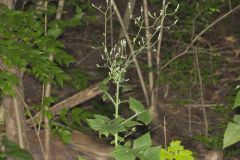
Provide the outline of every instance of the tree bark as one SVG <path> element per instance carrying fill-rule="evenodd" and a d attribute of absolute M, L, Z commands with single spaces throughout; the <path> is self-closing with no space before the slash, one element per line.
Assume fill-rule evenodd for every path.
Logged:
<path fill-rule="evenodd" d="M 16 1 L 18 0 L 0 0 L 0 3 L 5 5 L 10 9 L 14 9 L 15 7 Z"/>
<path fill-rule="evenodd" d="M 24 97 L 23 91 L 22 76 L 24 74 L 16 69 L 14 71 L 17 76 L 18 76 L 20 84 L 16 88 L 16 95 L 15 97 L 5 96 L 3 97 L 2 106 L 4 107 L 5 113 L 5 121 L 6 131 L 8 139 L 18 144 L 22 148 L 28 149 L 27 137 L 26 132 L 26 120 L 24 114 L 24 106 L 21 100 L 20 96 L 23 97 Z"/>

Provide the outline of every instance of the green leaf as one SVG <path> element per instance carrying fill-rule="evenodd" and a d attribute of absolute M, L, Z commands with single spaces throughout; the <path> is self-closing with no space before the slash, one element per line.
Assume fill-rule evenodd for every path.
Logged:
<path fill-rule="evenodd" d="M 109 80 L 108 78 L 104 79 L 99 85 L 99 89 L 103 92 L 107 92 L 109 88 L 108 86 Z"/>
<path fill-rule="evenodd" d="M 238 90 L 235 100 L 234 104 L 233 109 L 235 109 L 240 106 L 240 90 Z"/>
<path fill-rule="evenodd" d="M 151 148 L 147 148 L 143 153 L 143 154 L 140 159 L 143 160 L 160 160 L 160 147 L 149 147 Z"/>
<path fill-rule="evenodd" d="M 150 123 L 152 119 L 150 112 L 147 110 L 137 116 L 137 120 L 141 121 L 142 122 L 146 125 Z"/>
<path fill-rule="evenodd" d="M 135 121 L 127 121 L 128 122 L 124 123 L 124 126 L 127 128 L 136 127 L 134 126 L 142 125 L 142 124 Z"/>
<path fill-rule="evenodd" d="M 53 28 L 48 30 L 48 34 L 46 34 L 56 39 L 63 33 L 63 30 L 61 28 L 57 27 L 56 26 L 53 30 Z"/>
<path fill-rule="evenodd" d="M 6 72 L 0 72 L 0 89 L 1 89 L 3 94 L 5 95 L 14 96 L 15 94 L 14 86 L 16 86 L 17 85 L 19 81 L 17 76 L 13 75 L 12 73 Z"/>
<path fill-rule="evenodd" d="M 136 115 L 137 113 L 137 120 L 141 121 L 142 122 L 147 125 L 148 124 L 149 124 L 152 119 L 150 112 L 147 110 L 145 110 L 145 109 L 141 102 L 135 99 L 130 97 L 129 100 L 130 105 L 129 107 Z"/>
<path fill-rule="evenodd" d="M 141 102 L 135 99 L 130 97 L 129 100 L 130 105 L 130 109 L 134 112 L 138 114 L 139 113 L 143 112 L 145 109 Z"/>
<path fill-rule="evenodd" d="M 31 154 L 26 150 L 22 149 L 14 142 L 9 140 L 5 137 L 4 136 L 2 143 L 6 148 L 6 152 L 7 156 L 8 157 L 18 160 L 33 160 L 33 158 Z"/>
<path fill-rule="evenodd" d="M 152 144 L 150 133 L 149 132 L 140 137 L 135 140 L 134 139 L 134 143 L 133 148 L 138 150 L 141 149 L 139 150 L 145 149 L 151 146 Z"/>
<path fill-rule="evenodd" d="M 33 158 L 31 154 L 27 151 L 20 148 L 12 150 L 11 150 L 7 152 L 8 157 L 10 157 L 16 160 L 33 160 Z"/>
<path fill-rule="evenodd" d="M 240 115 L 236 115 L 233 117 L 233 121 L 238 124 L 240 125 Z"/>
<path fill-rule="evenodd" d="M 104 102 L 110 98 L 108 94 L 107 93 L 103 93 L 102 98 L 102 99 Z"/>
<path fill-rule="evenodd" d="M 175 141 L 173 141 L 171 142 L 169 148 L 168 146 L 168 151 L 175 153 L 179 153 L 177 152 L 182 151 L 184 150 L 184 148 L 181 144 L 180 146 L 181 142 L 182 141 L 177 140 Z"/>
<path fill-rule="evenodd" d="M 49 110 L 43 110 L 44 117 L 45 116 L 49 119 L 47 120 L 52 120 L 53 116 L 52 112 Z"/>
<path fill-rule="evenodd" d="M 169 147 L 166 149 L 160 149 L 160 152 L 161 160 L 193 160 L 192 152 L 188 150 L 184 149 L 184 148 L 181 144 L 181 142 L 177 140 L 178 141 L 173 141 L 171 142 Z"/>
<path fill-rule="evenodd" d="M 126 129 L 121 123 L 122 123 L 124 119 L 123 118 L 119 118 L 111 120 L 108 117 L 100 115 L 95 115 L 95 119 L 88 119 L 87 121 L 91 128 L 97 131 L 101 134 L 106 136 L 107 137 L 111 134 L 113 135 L 119 132 L 123 132 L 127 130 Z"/>
<path fill-rule="evenodd" d="M 74 108 L 71 113 L 72 113 L 72 117 L 73 121 L 80 125 L 81 125 L 81 113 L 85 111 L 81 108 Z"/>
<path fill-rule="evenodd" d="M 61 109 L 59 113 L 60 117 L 60 120 L 64 122 L 66 124 L 68 124 L 67 113 L 68 113 L 68 109 L 66 108 L 62 109 Z"/>
<path fill-rule="evenodd" d="M 229 122 L 226 130 L 224 136 L 223 144 L 223 148 L 229 147 L 230 146 L 238 142 L 239 140 L 240 142 L 240 124 L 236 124 L 236 123 Z"/>
<path fill-rule="evenodd" d="M 43 106 L 49 106 L 53 103 L 56 102 L 57 99 L 54 97 L 45 97 L 43 100 Z"/>
<path fill-rule="evenodd" d="M 87 160 L 85 158 L 78 156 L 78 160 Z"/>
<path fill-rule="evenodd" d="M 62 128 L 64 129 L 60 129 L 59 134 L 61 139 L 64 144 L 69 144 L 71 141 L 72 134 L 69 130 Z"/>
<path fill-rule="evenodd" d="M 110 121 L 111 120 L 107 117 L 99 115 L 95 115 L 95 119 L 88 119 L 87 121 L 90 127 L 94 130 L 99 131 L 100 136 L 101 134 L 106 136 L 107 138 L 109 134 L 109 130 L 104 127 L 106 127 L 106 123 Z"/>
<path fill-rule="evenodd" d="M 125 146 L 124 146 L 118 145 L 120 146 L 115 147 L 112 153 L 112 156 L 117 160 L 135 160 L 136 158 L 136 156 L 133 150 L 132 149 Z"/>

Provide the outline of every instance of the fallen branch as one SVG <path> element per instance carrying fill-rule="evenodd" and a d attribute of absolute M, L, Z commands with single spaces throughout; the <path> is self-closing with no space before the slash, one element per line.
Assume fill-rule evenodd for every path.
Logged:
<path fill-rule="evenodd" d="M 90 87 L 84 90 L 79 92 L 68 98 L 56 104 L 49 108 L 50 112 L 54 115 L 57 115 L 59 111 L 65 108 L 71 109 L 72 108 L 76 106 L 93 98 L 101 94 L 101 92 L 98 86 L 99 86 L 100 83 L 97 83 L 90 86 Z M 34 119 L 38 118 L 41 114 L 42 113 L 38 113 L 32 118 Z M 27 121 L 28 124 L 32 122 L 31 121 L 29 118 Z"/>

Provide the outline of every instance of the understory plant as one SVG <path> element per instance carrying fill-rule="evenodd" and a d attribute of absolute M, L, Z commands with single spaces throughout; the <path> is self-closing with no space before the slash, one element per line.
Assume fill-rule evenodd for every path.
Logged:
<path fill-rule="evenodd" d="M 182 146 L 180 141 L 176 140 L 177 141 L 172 141 L 167 149 L 165 149 L 161 148 L 160 150 L 161 160 L 193 160 L 192 152 L 191 151 L 186 149 Z"/>
<path fill-rule="evenodd" d="M 28 74 L 32 75 L 45 84 L 49 83 L 58 85 L 62 87 L 64 81 L 71 79 L 64 70 L 70 63 L 74 62 L 74 58 L 64 51 L 64 45 L 59 40 L 59 38 L 67 27 L 76 26 L 81 22 L 82 13 L 81 9 L 76 9 L 76 14 L 71 20 L 54 20 L 52 15 L 56 13 L 56 9 L 55 4 L 50 4 L 46 14 L 50 17 L 47 21 L 44 19 L 44 14 L 30 8 L 23 11 L 19 10 L 9 10 L 7 7 L 0 5 L 0 56 L 1 62 L 0 71 L 0 93 L 4 100 L 4 97 L 9 97 L 13 98 L 18 97 L 24 98 L 18 86 L 21 86 L 22 79 L 13 71 L 16 70 L 24 74 Z M 0 151 L 0 155 L 4 157 L 14 157 L 18 156 L 18 159 L 30 160 L 31 158 L 23 149 L 11 140 L 7 140 L 1 143 L 1 148 L 4 147 L 5 151 Z M 30 115 L 30 109 L 25 103 L 25 108 L 27 111 L 27 115 Z M 55 58 L 54 61 L 49 60 L 49 55 L 54 54 Z M 51 114 L 46 111 L 43 115 L 50 115 L 47 117 L 51 118 Z M 44 99 L 49 104 L 53 102 L 48 99 Z M 47 26 L 48 30 L 44 30 L 44 26 Z M 2 115 L 6 113 L 6 112 L 1 111 Z M 5 121 L 5 125 L 10 122 Z M 41 105 L 41 111 L 44 109 Z M 40 140 L 39 141 L 42 149 L 42 146 Z M 42 105 L 46 103 L 43 101 Z M 25 121 L 21 123 L 26 123 Z M 35 130 L 37 133 L 36 127 Z"/>
<path fill-rule="evenodd" d="M 112 142 L 115 146 L 112 155 L 115 159 L 120 160 L 134 160 L 137 158 L 143 160 L 160 160 L 160 147 L 153 147 L 152 145 L 150 133 L 147 133 L 133 141 L 133 143 L 126 141 L 127 137 L 136 130 L 136 126 L 141 125 L 148 125 L 152 119 L 149 110 L 145 109 L 142 103 L 136 99 L 131 97 L 127 100 L 122 100 L 120 96 L 120 91 L 128 80 L 125 76 L 127 69 L 134 60 L 136 55 L 140 52 L 145 48 L 145 41 L 143 38 L 135 37 L 133 41 L 134 47 L 135 43 L 139 45 L 138 52 L 134 52 L 134 54 L 128 54 L 128 49 L 126 40 L 122 39 L 120 42 L 109 49 L 107 46 L 107 25 L 109 6 L 106 12 L 100 10 L 102 9 L 93 6 L 105 14 L 105 32 L 104 34 L 105 40 L 103 44 L 104 49 L 104 53 L 102 54 L 102 58 L 105 62 L 103 66 L 97 65 L 99 67 L 103 67 L 108 69 L 108 78 L 105 79 L 100 86 L 103 93 L 103 100 L 109 100 L 114 106 L 115 110 L 114 117 L 109 117 L 101 115 L 95 115 L 93 119 L 88 119 L 88 123 L 92 129 L 98 131 L 100 135 L 108 136 L 112 136 L 115 138 Z M 123 103 L 128 103 L 130 109 L 134 114 L 130 117 L 126 118 L 119 114 L 119 109 Z M 115 93 L 113 96 L 109 91 L 109 83 L 114 84 L 115 89 Z M 142 24 L 140 16 L 135 22 L 137 24 Z M 108 0 L 106 4 L 109 4 Z"/>
<path fill-rule="evenodd" d="M 113 118 L 101 115 L 95 115 L 93 119 L 88 119 L 88 122 L 91 128 L 99 132 L 100 135 L 109 136 L 114 136 L 114 142 L 115 148 L 111 155 L 118 160 L 134 160 L 137 158 L 144 160 L 150 159 L 155 160 L 159 160 L 160 156 L 159 147 L 152 147 L 150 133 L 147 133 L 138 139 L 134 140 L 133 144 L 124 140 L 128 135 L 135 131 L 135 127 L 139 125 L 145 124 L 146 125 L 150 123 L 151 117 L 149 111 L 143 106 L 141 102 L 131 97 L 126 101 L 121 100 L 120 95 L 120 90 L 123 86 L 127 79 L 125 79 L 125 75 L 127 68 L 133 59 L 126 54 L 126 44 L 125 40 L 121 40 L 120 44 L 116 45 L 108 52 L 107 48 L 105 47 L 103 58 L 106 60 L 106 65 L 103 67 L 107 67 L 109 70 L 109 77 L 101 84 L 100 88 L 104 94 L 103 95 L 103 99 L 111 101 L 115 108 L 115 114 Z M 119 109 L 120 105 L 125 102 L 129 102 L 129 109 L 134 112 L 133 117 L 125 118 L 119 114 Z M 109 82 L 113 83 L 115 87 L 115 94 L 113 97 L 108 91 L 109 87 L 108 86 Z"/>
<path fill-rule="evenodd" d="M 128 54 L 128 48 L 127 41 L 124 39 L 120 40 L 120 42 L 109 49 L 107 43 L 107 21 L 109 17 L 108 12 L 109 6 L 106 12 L 102 11 L 100 7 L 93 6 L 105 15 L 105 30 L 104 34 L 105 40 L 103 43 L 104 51 L 101 58 L 105 61 L 104 65 L 97 65 L 98 67 L 107 68 L 108 70 L 108 77 L 101 83 L 100 88 L 103 93 L 103 100 L 107 100 L 111 102 L 115 109 L 115 113 L 113 117 L 109 117 L 101 115 L 94 115 L 94 118 L 88 120 L 88 124 L 93 130 L 98 131 L 100 136 L 104 136 L 108 137 L 110 136 L 114 137 L 112 144 L 116 145 L 111 154 L 116 160 L 160 160 L 160 154 L 165 158 L 162 160 L 191 160 L 193 159 L 191 151 L 186 150 L 181 146 L 179 141 L 172 142 L 170 146 L 166 151 L 159 146 L 153 146 L 152 143 L 150 132 L 148 132 L 136 139 L 132 141 L 126 140 L 130 134 L 136 131 L 136 126 L 143 125 L 147 125 L 151 122 L 152 118 L 149 110 L 145 108 L 143 104 L 136 99 L 131 97 L 127 100 L 123 100 L 120 96 L 120 92 L 128 80 L 125 77 L 125 75 L 129 66 L 135 59 L 138 53 L 142 52 L 143 49 L 146 49 L 146 40 L 139 35 L 143 28 L 144 20 L 141 16 L 135 19 L 131 16 L 140 29 L 136 37 L 134 37 L 132 42 L 133 46 L 138 43 L 138 49 L 134 50 L 134 54 Z M 133 113 L 133 115 L 129 117 L 125 117 L 121 115 L 119 111 L 124 103 L 128 103 L 129 108 Z M 109 93 L 109 84 L 112 83 L 115 88 L 114 94 Z M 156 27 L 155 33 L 159 32 L 160 27 Z M 156 20 L 160 19 L 157 16 Z M 108 0 L 106 4 L 109 4 Z"/>

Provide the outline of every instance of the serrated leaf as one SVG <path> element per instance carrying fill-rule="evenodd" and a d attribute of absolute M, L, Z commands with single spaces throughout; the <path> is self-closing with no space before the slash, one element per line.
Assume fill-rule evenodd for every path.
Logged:
<path fill-rule="evenodd" d="M 100 115 L 95 115 L 95 119 L 88 119 L 87 121 L 91 128 L 97 131 L 101 134 L 106 136 L 107 137 L 111 134 L 113 135 L 119 132 L 127 131 L 126 130 L 126 128 L 120 123 L 125 119 L 120 118 L 112 120 L 111 121 L 108 117 Z"/>
<path fill-rule="evenodd" d="M 133 150 L 132 149 L 125 146 L 120 146 L 120 145 L 116 147 L 115 147 L 112 153 L 112 156 L 117 160 L 135 160 L 136 158 L 136 156 Z"/>
<path fill-rule="evenodd" d="M 143 160 L 160 160 L 160 147 L 150 147 L 146 149 L 143 153 L 143 154 L 140 159 Z"/>
<path fill-rule="evenodd" d="M 181 145 L 181 141 L 177 140 L 175 141 L 173 141 L 171 142 L 169 148 L 168 146 L 168 151 L 175 153 L 178 153 L 179 151 L 183 151 L 184 149 L 183 145 L 182 147 Z"/>
<path fill-rule="evenodd" d="M 133 148 L 138 150 L 141 149 L 139 150 L 145 149 L 151 146 L 152 144 L 152 142 L 151 137 L 149 132 L 140 137 L 135 140 L 134 139 L 134 143 Z"/>
<path fill-rule="evenodd" d="M 108 78 L 104 79 L 99 85 L 99 89 L 103 92 L 107 92 L 109 88 L 108 86 L 109 80 Z"/>
<path fill-rule="evenodd" d="M 59 113 L 61 121 L 62 121 L 66 124 L 68 124 L 67 113 L 68 113 L 68 109 L 66 108 L 62 109 L 61 109 Z"/>
<path fill-rule="evenodd" d="M 180 141 L 178 139 L 177 141 L 173 141 L 171 142 L 169 147 L 166 149 L 161 148 L 160 151 L 161 160 L 171 160 L 169 159 L 174 160 L 172 159 L 177 160 L 193 160 L 192 152 L 186 149 L 185 150 L 183 146 L 182 146 Z"/>
<path fill-rule="evenodd" d="M 239 140 L 240 142 L 240 124 L 236 124 L 236 123 L 229 122 L 226 130 L 224 134 L 223 147 L 224 148 L 228 147 L 238 142 Z"/>
<path fill-rule="evenodd" d="M 142 122 L 146 125 L 150 123 L 152 119 L 150 112 L 147 110 L 143 112 L 137 116 L 137 120 L 141 121 Z"/>
<path fill-rule="evenodd" d="M 145 109 L 141 102 L 135 99 L 130 97 L 129 100 L 130 105 L 129 103 L 130 106 L 129 106 L 131 110 L 137 114 L 143 112 Z"/>
<path fill-rule="evenodd" d="M 71 112 L 73 121 L 78 124 L 81 125 L 81 114 L 84 110 L 81 108 L 74 108 Z"/>
<path fill-rule="evenodd" d="M 142 124 L 135 121 L 126 121 L 128 122 L 124 123 L 124 126 L 128 128 L 134 127 L 139 125 L 143 125 Z"/>

